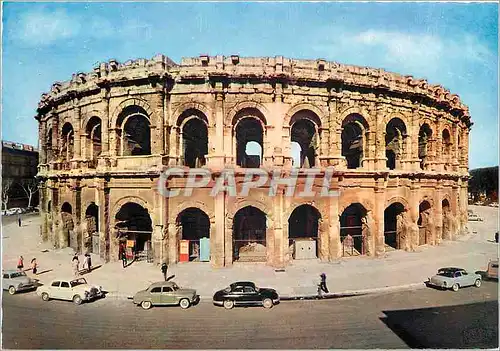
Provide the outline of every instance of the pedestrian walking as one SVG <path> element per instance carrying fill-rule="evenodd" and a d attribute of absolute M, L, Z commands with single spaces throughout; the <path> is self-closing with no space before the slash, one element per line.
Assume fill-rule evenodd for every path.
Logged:
<path fill-rule="evenodd" d="M 77 255 L 74 255 L 72 261 L 72 263 L 73 273 L 75 277 L 79 275 L 79 259 Z"/>
<path fill-rule="evenodd" d="M 87 253 L 85 254 L 84 265 L 84 270 L 85 268 L 87 272 L 90 273 L 92 268 L 91 257 L 89 253 Z"/>
<path fill-rule="evenodd" d="M 161 270 L 163 274 L 165 282 L 166 280 L 167 282 L 167 274 L 168 266 L 166 262 L 163 262 L 161 266 Z"/>
<path fill-rule="evenodd" d="M 33 258 L 31 261 L 31 265 L 33 274 L 36 275 L 37 275 L 37 269 L 38 267 L 36 259 L 37 258 Z"/>
<path fill-rule="evenodd" d="M 318 293 L 319 297 L 322 297 L 322 293 L 329 293 L 329 291 L 326 285 L 326 274 L 324 273 L 323 272 L 320 276 L 321 280 L 319 285 L 318 286 Z"/>
<path fill-rule="evenodd" d="M 127 264 L 127 260 L 125 248 L 123 244 L 120 244 L 119 249 L 119 258 L 121 259 L 123 268 L 126 268 Z"/>
<path fill-rule="evenodd" d="M 21 216 L 22 215 L 18 214 L 18 224 L 20 228 L 22 225 Z"/>
<path fill-rule="evenodd" d="M 24 267 L 24 261 L 23 256 L 20 256 L 18 262 L 17 266 L 18 270 L 22 271 Z"/>

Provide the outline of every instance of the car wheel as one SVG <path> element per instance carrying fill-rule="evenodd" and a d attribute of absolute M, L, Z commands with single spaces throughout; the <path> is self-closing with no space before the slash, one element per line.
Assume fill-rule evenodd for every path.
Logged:
<path fill-rule="evenodd" d="M 80 305 L 82 302 L 82 297 L 81 299 L 80 295 L 76 295 L 73 297 L 73 301 L 76 305 Z"/>
<path fill-rule="evenodd" d="M 271 299 L 267 298 L 266 297 L 263 301 L 263 307 L 267 309 L 272 308 L 273 306 L 273 301 Z"/>
<path fill-rule="evenodd" d="M 452 290 L 456 292 L 457 291 L 459 290 L 459 286 L 456 282 L 454 285 L 453 283 Z"/>
<path fill-rule="evenodd" d="M 183 309 L 185 309 L 189 308 L 191 304 L 190 303 L 188 299 L 183 299 L 181 300 L 180 301 L 180 307 Z"/>
<path fill-rule="evenodd" d="M 41 297 L 43 301 L 49 301 L 50 297 L 49 297 L 48 293 L 42 293 Z"/>
<path fill-rule="evenodd" d="M 8 291 L 10 295 L 14 295 L 16 292 L 16 290 L 14 286 L 10 286 L 8 290 Z"/>
<path fill-rule="evenodd" d="M 480 287 L 482 282 L 481 281 L 480 279 L 476 279 L 476 280 L 474 284 L 475 286 L 479 288 Z"/>
<path fill-rule="evenodd" d="M 147 310 L 151 308 L 152 307 L 152 303 L 149 301 L 142 301 L 141 306 L 143 309 Z"/>
<path fill-rule="evenodd" d="M 223 304 L 226 309 L 232 309 L 234 306 L 234 302 L 230 300 L 225 300 Z"/>

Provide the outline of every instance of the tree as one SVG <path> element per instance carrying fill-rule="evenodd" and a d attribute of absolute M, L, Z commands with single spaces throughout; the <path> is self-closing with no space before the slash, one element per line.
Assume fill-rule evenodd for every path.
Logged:
<path fill-rule="evenodd" d="M 39 186 L 38 181 L 34 178 L 28 178 L 20 181 L 19 183 L 22 188 L 26 194 L 28 198 L 28 208 L 32 207 L 31 206 L 32 196 L 39 190 Z"/>
<path fill-rule="evenodd" d="M 8 179 L 4 178 L 2 180 L 2 203 L 5 211 L 6 209 L 7 211 L 7 206 L 9 198 L 11 188 L 14 182 L 12 179 Z"/>

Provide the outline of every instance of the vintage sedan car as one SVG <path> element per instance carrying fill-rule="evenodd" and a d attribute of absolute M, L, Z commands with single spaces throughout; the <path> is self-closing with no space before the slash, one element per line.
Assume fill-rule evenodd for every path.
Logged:
<path fill-rule="evenodd" d="M 489 279 L 498 279 L 498 268 L 499 260 L 497 259 L 495 260 L 490 260 L 488 264 L 488 267 L 486 273 L 486 277 Z"/>
<path fill-rule="evenodd" d="M 37 281 L 28 277 L 24 271 L 14 270 L 3 270 L 3 278 L 2 282 L 3 290 L 8 290 L 9 294 L 13 295 L 17 292 L 22 291 L 33 289 L 36 289 Z"/>
<path fill-rule="evenodd" d="M 473 213 L 468 215 L 468 221 L 483 221 L 483 218 L 476 214 Z"/>
<path fill-rule="evenodd" d="M 44 301 L 48 301 L 51 299 L 55 299 L 72 301 L 79 306 L 84 301 L 90 301 L 104 296 L 101 286 L 88 284 L 85 278 L 76 278 L 74 279 L 54 279 L 50 284 L 38 287 L 36 292 Z"/>
<path fill-rule="evenodd" d="M 266 308 L 270 308 L 279 303 L 280 299 L 276 290 L 269 288 L 257 288 L 253 282 L 243 281 L 233 283 L 228 287 L 215 293 L 213 297 L 213 304 L 219 306 L 223 306 L 227 309 L 231 309 L 235 306 L 262 306 Z"/>
<path fill-rule="evenodd" d="M 468 273 L 465 269 L 452 267 L 448 267 L 439 269 L 437 274 L 430 278 L 428 280 L 427 284 L 433 286 L 444 289 L 451 289 L 454 291 L 458 291 L 460 287 L 472 286 L 481 287 L 481 275 Z"/>
<path fill-rule="evenodd" d="M 189 308 L 192 304 L 196 304 L 200 298 L 195 289 L 181 288 L 174 282 L 168 281 L 164 281 L 160 282 L 152 283 L 147 289 L 139 291 L 134 295 L 133 300 L 134 304 L 139 305 L 144 309 L 148 309 L 153 306 L 166 305 L 178 305 L 183 309 Z"/>

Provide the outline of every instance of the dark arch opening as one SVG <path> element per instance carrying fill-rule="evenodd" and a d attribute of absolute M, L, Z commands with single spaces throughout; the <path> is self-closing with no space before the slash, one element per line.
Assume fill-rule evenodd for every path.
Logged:
<path fill-rule="evenodd" d="M 53 160 L 54 152 L 53 154 L 52 138 L 52 134 L 53 132 L 51 127 L 47 132 L 46 139 L 46 146 L 45 144 L 46 152 L 46 162 L 49 162 Z"/>
<path fill-rule="evenodd" d="M 301 205 L 294 209 L 288 220 L 288 224 L 289 246 L 292 252 L 292 256 L 294 259 L 303 258 L 318 258 L 319 244 L 318 238 L 320 213 L 317 209 L 310 205 L 304 204 L 306 205 Z"/>
<path fill-rule="evenodd" d="M 398 232 L 397 224 L 397 220 L 398 216 L 402 214 L 405 210 L 404 205 L 398 202 L 395 202 L 386 208 L 384 212 L 384 232 L 385 244 L 395 249 L 402 249 L 401 236 L 401 232 Z"/>
<path fill-rule="evenodd" d="M 94 115 L 87 124 L 86 133 L 87 134 L 86 147 L 88 153 L 88 158 L 91 162 L 90 161 L 90 166 L 94 169 L 97 165 L 97 157 L 100 156 L 102 148 L 101 122 L 101 119 L 95 116 Z"/>
<path fill-rule="evenodd" d="M 61 154 L 64 160 L 67 162 L 73 158 L 74 154 L 74 131 L 72 125 L 68 122 L 63 125 L 62 132 L 62 137 Z"/>
<path fill-rule="evenodd" d="M 346 159 L 348 169 L 355 169 L 362 166 L 364 133 L 367 129 L 366 122 L 362 116 L 353 113 L 345 118 L 342 124 L 341 143 L 342 141 L 342 154 Z"/>
<path fill-rule="evenodd" d="M 262 126 L 258 119 L 251 117 L 246 117 L 240 120 L 236 128 L 236 151 L 237 165 L 246 168 L 257 168 L 261 166 L 262 162 L 263 134 Z M 249 154 L 247 147 L 251 142 L 257 143 L 260 147 L 260 151 Z"/>
<path fill-rule="evenodd" d="M 118 154 L 122 156 L 128 156 L 151 155 L 151 135 L 150 124 L 147 112 L 142 108 L 136 105 L 125 107 L 118 117 L 117 122 L 118 132 L 117 130 L 118 136 L 121 142 L 117 143 L 118 150 Z"/>
<path fill-rule="evenodd" d="M 78 243 L 74 235 L 71 235 L 74 229 L 74 224 L 72 216 L 72 206 L 66 201 L 61 207 L 61 215 L 63 231 L 63 248 L 68 246 L 74 249 L 75 251 L 78 250 Z"/>
<path fill-rule="evenodd" d="M 423 170 L 427 170 L 428 148 L 429 139 L 430 139 L 432 135 L 432 131 L 427 123 L 424 123 L 420 128 L 419 132 L 418 151 L 418 156 L 420 160 L 420 168 Z"/>
<path fill-rule="evenodd" d="M 203 211 L 197 208 L 187 208 L 180 213 L 176 222 L 181 226 L 180 237 L 181 240 L 189 240 L 189 254 L 188 252 L 189 261 L 200 261 L 201 250 L 200 245 L 200 239 L 210 237 L 210 221 L 208 215 Z"/>
<path fill-rule="evenodd" d="M 447 129 L 444 129 L 442 133 L 442 150 L 444 161 L 444 170 L 450 170 L 451 168 L 451 153 L 452 145 L 450 133 Z"/>
<path fill-rule="evenodd" d="M 403 157 L 404 150 L 406 139 L 406 127 L 404 123 L 401 119 L 397 118 L 392 118 L 389 122 L 386 127 L 385 143 L 386 147 L 387 167 L 392 170 L 397 168 L 401 168 L 401 161 Z"/>
<path fill-rule="evenodd" d="M 235 215 L 233 221 L 233 259 L 241 261 L 266 261 L 266 237 L 267 221 L 266 214 L 256 207 L 250 206 L 246 206 L 238 211 Z"/>
<path fill-rule="evenodd" d="M 132 254 L 136 255 L 146 251 L 150 251 L 151 249 L 152 221 L 149 213 L 147 209 L 136 203 L 132 202 L 128 202 L 121 207 L 115 217 L 115 226 L 118 230 L 118 236 L 121 243 L 123 243 L 129 240 L 135 241 L 135 243 Z"/>
<path fill-rule="evenodd" d="M 347 207 L 342 213 L 340 219 L 340 236 L 341 238 L 343 255 L 347 256 L 364 255 L 366 251 L 366 239 L 363 234 L 362 227 L 362 220 L 367 214 L 366 210 L 360 203 L 354 203 Z"/>
<path fill-rule="evenodd" d="M 316 130 L 314 124 L 310 121 L 306 119 L 301 119 L 294 123 L 291 129 L 291 141 L 297 143 L 300 147 L 300 168 L 310 168 L 315 166 L 315 159 L 316 153 L 315 149 L 317 142 L 317 135 Z"/>
<path fill-rule="evenodd" d="M 98 253 L 99 238 L 97 233 L 99 232 L 99 222 L 98 218 L 99 216 L 99 208 L 95 203 L 91 203 L 87 208 L 85 213 L 86 229 L 86 233 L 84 233 L 84 247 L 86 248 L 87 252 L 91 252 Z M 96 235 L 95 241 L 93 244 L 93 240 Z"/>
<path fill-rule="evenodd" d="M 185 165 L 191 168 L 197 168 L 205 165 L 206 161 L 205 157 L 208 153 L 208 131 L 207 126 L 200 118 L 194 118 L 186 122 L 182 130 L 184 165 Z"/>
<path fill-rule="evenodd" d="M 443 199 L 441 203 L 442 209 L 442 239 L 447 240 L 451 239 L 451 207 L 449 202 L 447 199 Z"/>

